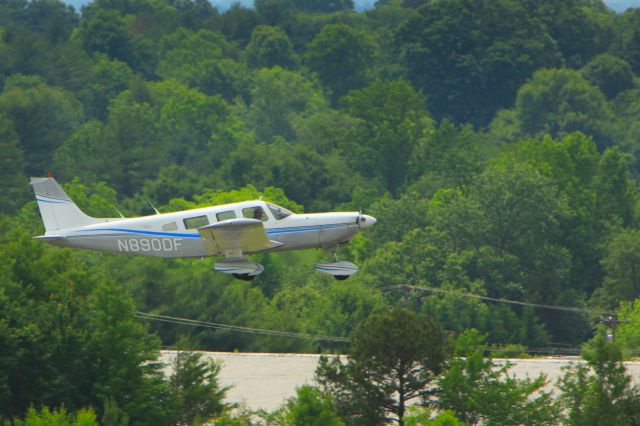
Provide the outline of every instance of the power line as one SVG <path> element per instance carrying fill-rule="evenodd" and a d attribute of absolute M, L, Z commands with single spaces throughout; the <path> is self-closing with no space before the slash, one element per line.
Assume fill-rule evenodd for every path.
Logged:
<path fill-rule="evenodd" d="M 162 315 L 152 314 L 141 312 L 135 312 L 135 316 L 140 319 L 176 324 L 216 329 L 237 332 L 291 338 L 297 338 L 310 340 L 345 343 L 352 341 L 346 337 L 328 336 L 282 331 L 256 328 L 209 322 L 189 319 Z"/>
<path fill-rule="evenodd" d="M 345 337 L 314 335 L 299 333 L 239 326 L 188 319 L 184 318 L 146 313 L 137 311 L 135 314 L 136 318 L 179 325 L 183 325 L 224 330 L 235 332 L 290 338 L 298 338 L 310 340 L 323 341 L 341 343 L 348 343 L 352 341 Z M 550 347 L 538 348 L 516 347 L 511 348 L 507 347 L 496 347 L 488 346 L 484 350 L 491 353 L 496 353 L 523 352 L 533 354 L 545 354 L 576 355 L 580 353 L 580 347 Z M 425 290 L 429 288 L 418 287 Z"/>
<path fill-rule="evenodd" d="M 406 289 L 420 291 L 424 291 L 443 294 L 454 294 L 464 297 L 500 303 L 510 304 L 545 309 L 583 313 L 587 313 L 597 315 L 616 315 L 615 312 L 602 310 L 596 310 L 584 308 L 532 303 L 518 301 L 512 300 L 478 295 L 455 290 L 450 290 L 441 288 L 437 288 L 425 286 L 417 286 L 405 284 L 388 287 L 382 290 L 399 290 Z"/>

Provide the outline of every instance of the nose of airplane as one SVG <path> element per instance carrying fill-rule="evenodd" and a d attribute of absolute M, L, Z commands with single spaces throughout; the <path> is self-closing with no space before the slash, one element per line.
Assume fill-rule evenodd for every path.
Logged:
<path fill-rule="evenodd" d="M 375 217 L 368 215 L 362 214 L 359 216 L 358 223 L 360 228 L 362 229 L 370 227 L 376 223 L 376 221 L 377 221 Z"/>

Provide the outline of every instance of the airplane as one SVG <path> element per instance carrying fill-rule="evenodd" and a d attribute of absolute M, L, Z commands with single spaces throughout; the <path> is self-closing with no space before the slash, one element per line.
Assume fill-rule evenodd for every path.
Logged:
<path fill-rule="evenodd" d="M 359 270 L 353 263 L 337 260 L 336 248 L 350 241 L 358 232 L 375 224 L 376 218 L 359 212 L 334 212 L 307 214 L 295 214 L 284 208 L 262 200 L 255 200 L 133 218 L 96 218 L 85 215 L 49 173 L 48 177 L 31 177 L 31 181 L 46 233 L 35 238 L 60 247 L 71 247 L 101 251 L 170 258 L 181 258 L 213 256 L 224 256 L 224 260 L 214 263 L 215 271 L 230 274 L 237 279 L 249 281 L 264 271 L 263 266 L 248 259 L 250 254 L 314 248 L 323 248 L 333 253 L 334 261 L 315 264 L 317 271 L 333 276 L 339 280 L 347 279 Z"/>

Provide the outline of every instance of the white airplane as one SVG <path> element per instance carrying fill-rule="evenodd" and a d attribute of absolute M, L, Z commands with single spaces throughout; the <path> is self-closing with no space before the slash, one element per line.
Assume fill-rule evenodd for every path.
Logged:
<path fill-rule="evenodd" d="M 264 270 L 262 265 L 250 261 L 247 256 L 256 253 L 314 248 L 322 248 L 333 251 L 335 261 L 315 264 L 317 270 L 343 280 L 356 273 L 358 269 L 353 263 L 337 260 L 336 248 L 350 240 L 361 230 L 372 226 L 377 221 L 374 217 L 356 212 L 338 212 L 307 214 L 295 214 L 274 204 L 257 200 L 134 218 L 96 218 L 85 215 L 68 196 L 52 176 L 45 178 L 31 178 L 46 233 L 41 236 L 33 237 L 58 246 L 80 248 L 102 251 L 172 258 L 187 257 L 224 256 L 225 260 L 215 263 L 215 270 L 232 275 L 236 278 L 249 281 Z"/>

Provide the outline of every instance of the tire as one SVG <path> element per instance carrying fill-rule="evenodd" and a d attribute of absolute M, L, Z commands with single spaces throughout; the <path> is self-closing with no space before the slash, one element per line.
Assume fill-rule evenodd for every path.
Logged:
<path fill-rule="evenodd" d="M 231 275 L 236 279 L 246 281 L 251 281 L 256 277 L 255 275 L 243 274 L 237 274 L 235 273 Z"/>

